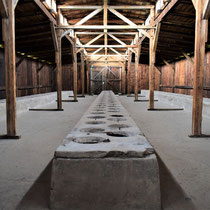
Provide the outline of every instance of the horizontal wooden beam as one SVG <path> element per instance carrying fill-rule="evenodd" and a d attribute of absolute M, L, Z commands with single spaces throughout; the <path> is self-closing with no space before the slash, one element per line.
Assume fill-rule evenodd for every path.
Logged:
<path fill-rule="evenodd" d="M 107 46 L 103 45 L 78 45 L 75 47 L 80 48 L 106 48 L 104 47 L 111 48 L 135 48 L 138 46 L 136 45 L 105 45 Z"/>
<path fill-rule="evenodd" d="M 137 32 L 108 32 L 109 34 L 118 35 L 135 35 L 139 33 Z M 75 32 L 75 34 L 82 35 L 93 35 L 102 34 L 106 34 L 103 32 Z"/>
<path fill-rule="evenodd" d="M 58 7 L 59 9 L 68 10 L 90 10 L 103 9 L 103 6 L 89 5 L 91 6 L 77 5 L 71 5 L 73 6 L 69 5 L 59 5 Z"/>
<path fill-rule="evenodd" d="M 154 5 L 147 5 L 137 6 L 133 5 L 131 6 L 127 5 L 129 6 L 108 6 L 108 9 L 113 9 L 124 10 L 128 9 L 128 10 L 132 9 L 130 10 L 140 10 L 151 9 L 155 7 Z"/>
<path fill-rule="evenodd" d="M 88 29 L 105 30 L 110 30 L 114 29 L 113 30 L 123 29 L 127 30 L 126 29 L 130 30 L 131 29 L 155 29 L 155 27 L 150 25 L 147 26 L 143 25 L 132 26 L 128 25 L 106 25 L 108 26 L 100 25 L 63 25 L 55 27 L 58 29 Z"/>
<path fill-rule="evenodd" d="M 128 55 L 124 55 L 120 54 L 121 55 L 114 54 L 110 54 L 106 55 L 102 54 L 98 54 L 94 55 L 85 55 L 88 57 L 128 57 Z"/>
<path fill-rule="evenodd" d="M 90 10 L 99 9 L 103 9 L 103 6 L 92 5 L 88 6 L 80 5 L 62 5 L 58 6 L 59 9 L 68 10 Z M 108 10 L 109 8 L 111 9 L 128 10 L 141 10 L 150 9 L 154 8 L 154 5 L 147 5 L 137 6 L 133 5 L 129 6 L 130 5 L 126 6 L 107 6 Z"/>

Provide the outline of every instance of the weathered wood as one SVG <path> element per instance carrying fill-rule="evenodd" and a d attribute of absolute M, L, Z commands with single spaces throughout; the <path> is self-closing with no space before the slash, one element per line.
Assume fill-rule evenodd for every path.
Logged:
<path fill-rule="evenodd" d="M 97 9 L 92 12 L 88 15 L 76 23 L 75 25 L 82 25 L 83 24 L 96 15 L 103 10 L 102 9 L 102 8 L 98 9 Z"/>
<path fill-rule="evenodd" d="M 153 29 L 150 30 L 151 36 L 149 46 L 150 49 L 149 54 L 149 109 L 154 109 L 154 97 L 155 79 L 155 56 L 156 58 L 155 51 L 155 30 Z M 154 24 L 154 10 L 151 10 L 150 13 L 151 20 L 151 24 Z"/>
<path fill-rule="evenodd" d="M 73 64 L 74 78 L 74 89 L 73 87 L 74 91 L 74 100 L 77 101 L 77 50 L 74 44 L 73 49 Z M 76 45 L 76 37 L 74 41 L 75 43 Z"/>
<path fill-rule="evenodd" d="M 0 0 L 0 11 L 2 18 L 8 18 L 8 13 L 7 6 L 5 0 Z"/>
<path fill-rule="evenodd" d="M 82 52 L 81 55 L 81 76 L 82 90 L 82 96 L 86 95 L 85 94 L 85 71 L 84 56 Z"/>
<path fill-rule="evenodd" d="M 170 64 L 165 60 L 163 60 L 166 65 L 173 71 L 173 84 L 172 91 L 174 94 L 175 90 L 174 88 L 175 84 L 175 79 L 176 73 L 176 69 L 174 65 Z"/>
<path fill-rule="evenodd" d="M 109 30 L 109 29 L 113 30 L 114 29 L 119 30 L 123 29 L 125 30 L 136 29 L 153 29 L 154 27 L 150 25 L 144 26 L 146 25 L 129 26 L 131 25 L 106 25 L 108 26 L 100 25 L 63 25 L 61 26 L 57 26 L 58 29 L 89 29 L 87 30 L 91 29 L 102 30 L 107 30 L 105 29 Z"/>
<path fill-rule="evenodd" d="M 61 30 L 57 30 L 58 49 L 58 51 L 55 51 L 56 66 L 57 68 L 56 75 L 57 91 L 57 109 L 62 109 L 62 62 L 61 47 Z M 61 21 L 61 13 L 60 9 L 58 9 L 57 14 L 57 24 L 59 25 Z"/>
<path fill-rule="evenodd" d="M 139 60 L 141 48 L 141 44 L 136 50 L 135 57 L 135 101 L 139 100 L 138 99 L 138 95 L 139 91 L 138 85 L 139 77 L 138 79 L 139 67 Z"/>
<path fill-rule="evenodd" d="M 130 79 L 131 75 L 131 66 L 132 54 L 130 50 L 128 52 L 129 58 L 128 56 L 127 70 L 127 95 L 130 96 L 131 86 L 130 88 L 131 79 L 130 81 L 131 77 Z"/>
<path fill-rule="evenodd" d="M 203 10 L 203 19 L 208 19 L 210 15 L 210 0 L 205 0 L 205 2 Z"/>
<path fill-rule="evenodd" d="M 195 136 L 201 136 L 202 134 L 202 116 L 203 96 L 203 76 L 204 72 L 205 56 L 205 41 L 206 31 L 205 22 L 202 18 L 203 14 L 203 5 L 204 1 L 202 0 L 198 0 L 200 1 L 196 1 L 196 9 L 195 40 L 195 49 L 194 56 L 195 54 L 194 62 L 194 66 L 193 87 L 193 97 L 192 118 L 192 135 Z"/>
<path fill-rule="evenodd" d="M 7 127 L 7 135 L 10 136 L 15 136 L 17 135 L 16 126 L 16 64 L 15 43 L 15 22 L 14 5 L 14 1 L 12 0 L 7 0 L 7 5 L 8 17 L 7 19 L 3 19 L 3 33 L 5 49 L 5 69 L 6 91 L 6 105 Z"/>
<path fill-rule="evenodd" d="M 57 34 L 56 33 L 54 24 L 51 22 L 51 30 L 53 41 L 55 51 L 59 51 L 58 43 Z"/>
<path fill-rule="evenodd" d="M 43 4 L 40 0 L 34 0 L 34 1 L 45 14 L 49 19 L 49 20 L 55 24 L 56 24 L 56 20 L 55 19 L 48 10 Z"/>

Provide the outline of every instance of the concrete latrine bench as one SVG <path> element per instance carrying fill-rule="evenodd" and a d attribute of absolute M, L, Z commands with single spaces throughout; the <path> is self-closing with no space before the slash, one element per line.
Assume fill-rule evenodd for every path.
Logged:
<path fill-rule="evenodd" d="M 54 156 L 52 173 L 50 201 L 52 210 L 121 210 L 160 210 L 160 193 L 159 170 L 156 156 L 152 147 L 121 104 L 112 91 L 103 91 L 96 99 L 82 118 L 57 149 Z"/>

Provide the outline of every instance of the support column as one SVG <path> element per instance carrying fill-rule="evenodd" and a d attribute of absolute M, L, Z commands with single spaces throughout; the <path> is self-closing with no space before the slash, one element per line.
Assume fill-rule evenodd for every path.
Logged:
<path fill-rule="evenodd" d="M 85 71 L 84 60 L 84 56 L 82 52 L 81 54 L 81 76 L 82 90 L 82 95 L 84 98 L 85 94 Z"/>
<path fill-rule="evenodd" d="M 7 135 L 1 137 L 9 138 L 13 138 L 18 139 L 17 133 L 16 120 L 16 70 L 16 64 L 15 43 L 15 26 L 14 1 L 12 0 L 7 0 L 6 3 L 7 11 L 8 15 L 7 19 L 6 17 L 2 19 L 3 37 L 5 48 L 5 70 L 6 92 L 6 111 L 7 131 Z"/>
<path fill-rule="evenodd" d="M 139 62 L 140 52 L 141 46 L 139 46 L 135 51 L 135 100 L 133 101 L 138 101 L 138 95 L 139 91 L 138 84 L 139 79 L 138 78 L 139 66 Z"/>
<path fill-rule="evenodd" d="M 89 60 L 86 60 L 87 64 L 87 92 L 90 96 L 90 65 L 88 61 Z"/>
<path fill-rule="evenodd" d="M 76 39 L 74 40 L 73 53 L 73 60 L 74 58 L 73 63 L 74 78 L 74 89 L 73 87 L 74 91 L 74 100 L 76 103 L 77 99 L 77 49 L 75 45 L 76 45 Z"/>
<path fill-rule="evenodd" d="M 131 87 L 130 89 L 130 84 L 131 70 L 131 66 L 132 54 L 129 49 L 129 53 L 127 54 L 129 54 L 128 59 L 128 64 L 127 69 L 128 67 L 127 72 L 127 96 L 130 96 L 130 93 L 131 89 L 130 91 Z"/>
<path fill-rule="evenodd" d="M 207 31 L 206 30 L 206 21 L 208 20 L 204 20 L 202 19 L 203 11 L 203 7 L 204 1 L 202 0 L 198 0 L 200 1 L 196 1 L 196 14 L 195 35 L 195 49 L 194 56 L 195 54 L 194 61 L 194 67 L 193 88 L 193 96 L 192 117 L 192 136 L 201 136 L 202 134 L 202 116 L 203 96 L 203 76 L 204 72 L 205 56 L 205 39 Z"/>
<path fill-rule="evenodd" d="M 149 58 L 149 109 L 154 109 L 154 95 L 155 79 L 155 73 L 154 69 L 155 65 L 155 48 L 154 43 L 155 29 L 151 29 L 150 31 L 150 35 Z M 151 9 L 150 14 L 151 20 L 151 24 L 153 24 L 154 20 L 154 9 Z"/>
<path fill-rule="evenodd" d="M 62 110 L 62 63 L 61 46 L 61 30 L 58 29 L 57 32 L 58 47 L 58 51 L 55 52 L 56 66 L 57 69 L 56 74 L 57 91 L 57 108 L 58 110 Z M 58 9 L 57 18 L 57 24 L 58 26 L 62 23 L 60 21 L 61 17 L 61 13 L 60 9 Z"/>

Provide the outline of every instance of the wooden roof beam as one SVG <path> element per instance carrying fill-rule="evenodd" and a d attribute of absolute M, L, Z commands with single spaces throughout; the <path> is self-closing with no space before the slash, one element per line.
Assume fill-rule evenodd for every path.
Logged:
<path fill-rule="evenodd" d="M 3 18 L 7 18 L 8 16 L 7 6 L 5 0 L 0 0 L 0 11 L 1 15 Z"/>
<path fill-rule="evenodd" d="M 87 29 L 91 30 L 89 29 L 103 30 L 107 29 L 108 30 L 118 30 L 125 29 L 123 30 L 137 29 L 135 30 L 140 29 L 154 29 L 155 27 L 150 25 L 144 26 L 146 25 L 129 26 L 131 25 L 106 25 L 108 26 L 100 25 L 59 25 L 61 26 L 57 26 L 56 29 Z"/>
<path fill-rule="evenodd" d="M 208 19 L 210 15 L 210 0 L 206 0 L 204 5 L 203 14 L 203 19 Z"/>

